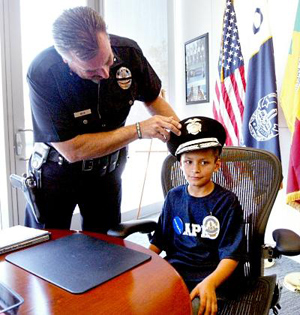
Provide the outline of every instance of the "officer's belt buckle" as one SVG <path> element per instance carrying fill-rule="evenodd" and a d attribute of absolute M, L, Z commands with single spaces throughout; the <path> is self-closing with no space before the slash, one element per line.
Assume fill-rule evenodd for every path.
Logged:
<path fill-rule="evenodd" d="M 90 171 L 92 170 L 94 165 L 94 161 L 92 160 L 83 160 L 82 163 L 82 171 Z"/>

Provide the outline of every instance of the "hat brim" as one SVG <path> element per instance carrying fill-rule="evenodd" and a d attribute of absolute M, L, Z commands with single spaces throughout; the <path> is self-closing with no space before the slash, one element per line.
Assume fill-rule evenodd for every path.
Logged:
<path fill-rule="evenodd" d="M 188 152 L 194 151 L 202 149 L 217 147 L 222 147 L 222 146 L 217 139 L 218 138 L 200 138 L 202 139 L 197 139 L 186 142 L 179 145 L 175 153 L 175 156 L 177 156 L 183 153 Z"/>

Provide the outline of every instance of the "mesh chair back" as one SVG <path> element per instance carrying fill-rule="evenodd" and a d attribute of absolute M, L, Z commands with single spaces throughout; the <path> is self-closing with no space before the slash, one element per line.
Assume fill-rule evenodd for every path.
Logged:
<path fill-rule="evenodd" d="M 214 173 L 213 181 L 234 192 L 237 196 L 244 212 L 245 230 L 247 241 L 247 249 L 248 257 L 244 267 L 246 276 L 256 277 L 263 274 L 261 253 L 264 242 L 264 235 L 268 219 L 282 180 L 282 173 L 281 164 L 277 157 L 271 153 L 263 150 L 241 147 L 224 147 L 222 151 L 221 160 L 221 166 L 218 172 Z M 164 197 L 170 189 L 179 185 L 186 183 L 183 173 L 180 168 L 179 163 L 174 156 L 169 155 L 163 163 L 161 177 Z"/>

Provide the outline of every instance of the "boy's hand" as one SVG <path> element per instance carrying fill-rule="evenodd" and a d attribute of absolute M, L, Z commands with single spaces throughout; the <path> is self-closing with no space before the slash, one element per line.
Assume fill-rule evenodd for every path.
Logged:
<path fill-rule="evenodd" d="M 190 295 L 191 300 L 192 300 L 197 296 L 201 297 L 200 298 L 200 306 L 198 314 L 200 315 L 204 314 L 205 315 L 215 315 L 217 312 L 217 304 L 216 291 L 215 293 L 216 287 L 212 281 L 208 278 L 206 278 L 193 289 Z"/>

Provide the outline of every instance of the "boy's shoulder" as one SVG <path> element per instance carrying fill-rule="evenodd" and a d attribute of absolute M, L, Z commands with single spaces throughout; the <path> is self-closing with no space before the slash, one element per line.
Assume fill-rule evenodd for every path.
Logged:
<path fill-rule="evenodd" d="M 186 200 L 188 194 L 187 191 L 187 185 L 179 185 L 169 190 L 166 196 L 165 201 L 168 204 L 175 204 L 184 200 Z"/>
<path fill-rule="evenodd" d="M 170 196 L 171 194 L 172 197 L 176 195 L 181 196 L 179 195 L 184 195 L 186 192 L 187 185 L 185 183 L 184 185 L 180 185 L 175 187 L 171 189 L 170 190 L 167 195 L 168 196 Z"/>
<path fill-rule="evenodd" d="M 238 198 L 236 194 L 230 190 L 227 189 L 217 184 L 215 184 L 214 196 L 212 197 L 213 202 L 218 204 L 222 207 L 219 208 L 223 210 L 222 211 L 228 212 L 229 211 L 233 211 L 237 212 L 238 211 L 242 212 L 242 208 Z"/>
<path fill-rule="evenodd" d="M 218 194 L 223 195 L 231 196 L 233 198 L 237 198 L 236 194 L 230 190 L 216 183 L 214 183 L 215 187 L 214 188 L 214 193 Z"/>

